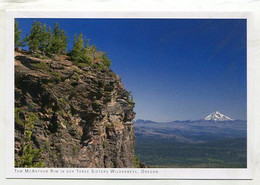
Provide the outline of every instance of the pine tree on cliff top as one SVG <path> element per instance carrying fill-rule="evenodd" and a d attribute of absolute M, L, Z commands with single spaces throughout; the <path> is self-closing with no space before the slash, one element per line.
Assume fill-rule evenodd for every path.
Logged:
<path fill-rule="evenodd" d="M 47 40 L 46 38 L 48 45 L 47 43 L 46 54 L 50 55 L 52 53 L 51 49 L 52 49 L 53 40 L 53 36 L 52 31 L 50 26 L 48 29 L 47 36 Z"/>
<path fill-rule="evenodd" d="M 25 42 L 26 40 L 25 39 L 21 40 L 21 35 L 22 31 L 20 29 L 19 31 L 19 26 L 17 21 L 15 21 L 15 49 L 19 49 L 17 48 L 25 46 Z"/>
<path fill-rule="evenodd" d="M 59 23 L 55 23 L 53 33 L 50 26 L 47 31 L 47 25 L 42 23 L 38 21 L 34 21 L 31 30 L 30 35 L 26 37 L 26 41 L 28 41 L 29 50 L 34 53 L 39 54 L 39 53 L 44 55 L 50 56 L 54 55 L 54 58 L 58 54 L 66 54 L 67 50 L 68 43 L 68 39 L 66 34 L 64 30 L 60 29 Z M 85 41 L 82 32 L 80 35 L 74 34 L 74 41 L 72 50 L 68 53 L 71 58 L 71 60 L 77 62 L 82 63 L 93 64 L 97 67 L 103 64 L 103 65 L 110 68 L 111 62 L 108 58 L 107 53 L 97 49 L 95 45 L 90 46 L 88 40 Z M 15 43 L 16 47 L 20 46 L 22 42 L 19 41 L 21 32 L 18 28 L 18 23 L 16 23 L 15 28 Z"/>
<path fill-rule="evenodd" d="M 68 39 L 66 34 L 64 30 L 61 30 L 61 54 L 65 54 L 67 51 L 68 43 Z"/>
<path fill-rule="evenodd" d="M 48 35 L 49 37 L 47 30 L 46 24 L 44 24 L 41 29 L 40 40 L 40 46 L 39 48 L 43 55 L 45 55 L 49 44 L 48 39 Z"/>
<path fill-rule="evenodd" d="M 51 50 L 53 54 L 64 54 L 66 51 L 67 50 L 68 40 L 64 30 L 61 30 L 58 23 L 55 23 L 54 27 L 53 40 L 52 44 L 52 48 Z"/>
<path fill-rule="evenodd" d="M 82 62 L 82 58 L 84 46 L 83 34 L 82 33 L 78 36 L 79 35 L 75 34 L 74 37 L 73 47 L 70 53 L 71 58 L 73 61 Z"/>
<path fill-rule="evenodd" d="M 33 53 L 39 52 L 41 42 L 42 38 L 42 26 L 40 22 L 36 21 L 34 21 L 33 26 L 32 26 L 30 34 L 28 38 L 28 43 L 30 51 L 35 52 Z"/>

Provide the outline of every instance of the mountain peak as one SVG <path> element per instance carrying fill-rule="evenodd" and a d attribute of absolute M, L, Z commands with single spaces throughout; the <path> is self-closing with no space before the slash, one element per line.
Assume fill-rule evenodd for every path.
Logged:
<path fill-rule="evenodd" d="M 205 117 L 204 120 L 211 121 L 231 121 L 235 120 L 221 113 L 217 110 L 218 111 L 216 111 L 213 113 Z"/>

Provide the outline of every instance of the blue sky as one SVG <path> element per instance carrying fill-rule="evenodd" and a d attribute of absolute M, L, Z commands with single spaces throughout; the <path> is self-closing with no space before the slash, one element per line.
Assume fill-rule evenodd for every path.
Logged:
<path fill-rule="evenodd" d="M 99 48 L 107 52 L 109 57 L 112 61 L 112 69 L 116 74 L 120 75 L 127 90 L 132 92 L 136 103 L 135 110 L 137 114 L 135 119 L 146 119 L 158 121 L 165 121 L 195 119 L 199 119 L 217 110 L 235 119 L 246 119 L 246 20 L 244 19 L 18 19 L 20 29 L 23 30 L 23 36 L 30 31 L 30 28 L 34 20 L 38 20 L 52 27 L 56 21 L 59 23 L 62 29 L 66 31 L 69 38 L 69 48 L 72 47 L 74 33 L 83 33 L 89 39 L 91 44 L 95 44 Z"/>

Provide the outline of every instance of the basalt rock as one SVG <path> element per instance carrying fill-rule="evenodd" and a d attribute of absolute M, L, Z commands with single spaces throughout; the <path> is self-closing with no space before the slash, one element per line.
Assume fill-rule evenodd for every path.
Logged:
<path fill-rule="evenodd" d="M 32 143 L 32 148 L 39 152 L 32 152 L 32 155 L 37 154 L 30 163 L 35 164 L 40 161 L 44 167 L 107 168 L 129 168 L 133 167 L 134 161 L 134 139 L 133 121 L 135 114 L 133 110 L 134 102 L 129 98 L 129 94 L 124 88 L 120 78 L 109 69 L 101 65 L 90 65 L 76 64 L 70 61 L 68 57 L 64 56 L 60 56 L 54 60 L 47 58 L 36 58 L 25 52 L 15 52 L 15 145 L 15 159 L 17 167 L 25 167 L 20 164 L 26 164 L 25 147 L 28 143 Z M 31 132 L 31 136 L 26 135 L 26 131 Z M 35 115 L 32 120 L 31 115 Z"/>

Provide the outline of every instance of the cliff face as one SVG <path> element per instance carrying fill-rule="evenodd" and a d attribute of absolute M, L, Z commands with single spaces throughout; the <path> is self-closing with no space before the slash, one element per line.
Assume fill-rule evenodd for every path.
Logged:
<path fill-rule="evenodd" d="M 119 168 L 124 167 L 133 167 L 134 159 L 134 138 L 133 121 L 135 114 L 133 110 L 134 104 L 128 93 L 124 88 L 119 76 L 115 75 L 111 70 L 97 63 L 96 65 L 75 64 L 68 60 L 67 56 L 60 56 L 56 60 L 35 58 L 26 53 L 16 52 L 15 55 L 15 159 L 17 167 L 83 167 L 87 168 L 96 167 L 104 168 L 113 167 Z"/>

